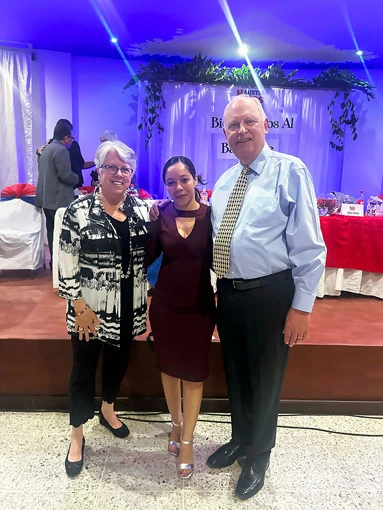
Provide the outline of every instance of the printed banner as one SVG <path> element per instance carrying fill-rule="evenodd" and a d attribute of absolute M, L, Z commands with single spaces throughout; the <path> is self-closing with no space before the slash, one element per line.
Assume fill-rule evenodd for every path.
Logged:
<path fill-rule="evenodd" d="M 332 135 L 329 119 L 328 107 L 334 92 L 326 90 L 309 90 L 268 88 L 261 92 L 255 88 L 233 86 L 164 82 L 163 87 L 163 96 L 167 107 L 162 112 L 160 121 L 165 130 L 160 134 L 154 133 L 147 151 L 144 147 L 146 133 L 143 129 L 138 135 L 139 164 L 138 177 L 140 184 L 158 197 L 166 195 L 161 176 L 163 166 L 166 160 L 177 155 L 189 157 L 193 162 L 198 173 L 209 182 L 207 188 L 213 188 L 215 183 L 222 173 L 238 161 L 229 149 L 223 130 L 223 117 L 225 108 L 231 99 L 241 94 L 259 98 L 268 119 L 269 127 L 266 140 L 274 149 L 301 158 L 312 173 L 315 186 L 318 193 L 338 189 L 337 154 L 330 150 L 329 141 Z M 145 86 L 140 89 L 138 117 L 143 114 L 145 107 Z"/>

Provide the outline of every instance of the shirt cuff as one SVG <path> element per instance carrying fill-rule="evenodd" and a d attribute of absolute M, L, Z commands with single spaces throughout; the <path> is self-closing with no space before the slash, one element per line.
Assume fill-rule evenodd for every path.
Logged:
<path fill-rule="evenodd" d="M 83 298 L 82 293 L 80 287 L 76 292 L 76 289 L 72 289 L 72 291 L 68 292 L 64 289 L 59 287 L 59 297 L 60 297 L 68 301 L 74 301 Z"/>
<path fill-rule="evenodd" d="M 298 310 L 306 312 L 311 313 L 316 297 L 316 295 L 307 294 L 301 291 L 297 290 L 296 289 L 291 307 Z"/>

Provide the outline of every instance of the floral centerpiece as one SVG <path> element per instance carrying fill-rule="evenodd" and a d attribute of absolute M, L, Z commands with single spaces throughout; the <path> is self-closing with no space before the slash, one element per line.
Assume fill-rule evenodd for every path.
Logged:
<path fill-rule="evenodd" d="M 321 197 L 317 198 L 317 202 L 318 212 L 320 216 L 327 216 L 337 214 L 339 214 L 341 205 L 340 201 L 333 195 L 330 195 L 326 197 Z"/>

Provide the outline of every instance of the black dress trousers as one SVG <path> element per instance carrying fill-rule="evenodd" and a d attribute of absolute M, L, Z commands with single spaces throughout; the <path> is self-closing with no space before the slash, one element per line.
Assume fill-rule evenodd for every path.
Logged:
<path fill-rule="evenodd" d="M 288 356 L 289 348 L 284 342 L 283 332 L 286 316 L 291 306 L 295 288 L 290 269 L 261 279 L 256 287 L 238 291 L 233 285 L 233 281 L 228 279 L 220 279 L 217 283 L 218 299 L 217 324 L 222 350 L 232 418 L 232 439 L 245 447 L 247 458 L 255 457 L 261 453 L 268 452 L 274 447 L 275 441 L 280 397 Z"/>
<path fill-rule="evenodd" d="M 103 352 L 102 369 L 102 387 L 101 396 L 102 400 L 112 404 L 115 401 L 118 395 L 121 383 L 129 363 L 130 352 L 132 340 L 131 333 L 126 336 L 121 338 L 121 347 L 118 348 L 94 339 L 87 342 L 84 339 L 80 341 L 77 334 L 72 336 L 73 361 L 73 367 L 69 385 L 69 395 L 70 425 L 77 427 L 83 424 L 94 417 L 94 408 L 96 371 L 101 352 Z"/>

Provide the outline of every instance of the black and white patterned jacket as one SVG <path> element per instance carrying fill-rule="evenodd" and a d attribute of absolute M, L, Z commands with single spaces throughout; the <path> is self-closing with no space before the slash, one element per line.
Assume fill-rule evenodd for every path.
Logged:
<path fill-rule="evenodd" d="M 67 208 L 64 214 L 59 246 L 59 295 L 67 300 L 67 326 L 69 335 L 74 332 L 75 320 L 75 313 L 71 302 L 80 298 L 95 312 L 100 321 L 97 338 L 115 346 L 120 346 L 120 284 L 122 268 L 121 250 L 118 235 L 103 209 L 98 189 L 94 193 L 80 197 Z M 132 270 L 133 270 L 133 336 L 139 335 L 146 330 L 146 307 L 147 289 L 146 274 L 143 267 L 144 249 L 149 218 L 149 207 L 141 200 L 127 196 L 121 207 L 122 211 L 127 215 L 130 229 Z"/>

